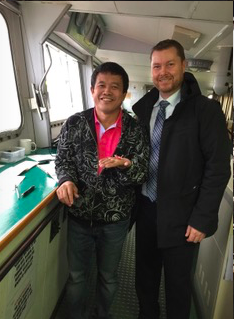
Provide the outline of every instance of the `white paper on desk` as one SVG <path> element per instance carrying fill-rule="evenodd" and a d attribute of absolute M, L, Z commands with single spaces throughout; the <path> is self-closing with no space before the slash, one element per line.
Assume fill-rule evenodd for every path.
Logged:
<path fill-rule="evenodd" d="M 0 175 L 0 191 L 3 192 L 7 191 L 7 192 L 11 191 L 15 191 L 15 186 L 19 186 L 21 182 L 22 182 L 25 177 L 26 176 L 15 176 L 9 179 L 10 178 L 6 179 L 5 177 L 1 177 Z"/>
<path fill-rule="evenodd" d="M 57 176 L 55 172 L 55 165 L 54 161 L 49 162 L 51 163 L 38 165 L 38 167 L 42 170 L 57 182 L 58 182 Z"/>
<path fill-rule="evenodd" d="M 9 179 L 19 175 L 23 172 L 26 171 L 30 170 L 30 169 L 38 164 L 38 162 L 32 161 L 23 161 L 23 162 L 13 167 L 11 167 L 5 170 L 1 173 L 0 174 L 0 178 L 4 177 L 5 178 Z"/>
<path fill-rule="evenodd" d="M 46 160 L 51 160 L 49 161 L 53 160 L 51 161 L 55 160 L 55 156 L 50 155 L 52 154 L 49 154 L 45 155 L 34 155 L 28 156 L 29 158 L 35 161 L 39 161 L 38 162 Z"/>

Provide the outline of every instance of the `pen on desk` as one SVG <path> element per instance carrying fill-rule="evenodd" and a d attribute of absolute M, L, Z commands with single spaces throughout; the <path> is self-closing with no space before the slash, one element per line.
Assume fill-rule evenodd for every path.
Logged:
<path fill-rule="evenodd" d="M 17 196 L 18 199 L 20 199 L 20 197 L 19 190 L 17 185 L 15 185 L 15 189 Z"/>
<path fill-rule="evenodd" d="M 38 161 L 39 165 L 44 164 L 49 164 L 50 162 L 50 160 L 40 160 L 42 161 Z"/>
<path fill-rule="evenodd" d="M 34 184 L 33 186 L 32 186 L 23 193 L 22 194 L 21 196 L 24 197 L 31 193 L 35 188 Z"/>

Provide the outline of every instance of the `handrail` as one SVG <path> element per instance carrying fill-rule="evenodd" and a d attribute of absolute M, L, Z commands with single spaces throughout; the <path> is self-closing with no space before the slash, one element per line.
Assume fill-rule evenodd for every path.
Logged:
<path fill-rule="evenodd" d="M 52 65 L 52 61 L 51 54 L 49 48 L 49 47 L 46 43 L 46 46 L 48 53 L 50 61 L 49 67 L 48 67 L 43 76 L 39 85 L 39 94 L 42 105 L 43 108 L 47 110 L 47 107 L 45 106 L 44 99 L 42 93 L 42 86 L 49 71 Z"/>

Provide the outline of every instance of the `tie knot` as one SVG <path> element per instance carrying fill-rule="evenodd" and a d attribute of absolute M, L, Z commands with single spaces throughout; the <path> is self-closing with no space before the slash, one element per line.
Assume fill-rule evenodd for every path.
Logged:
<path fill-rule="evenodd" d="M 161 101 L 160 101 L 159 105 L 161 106 L 159 107 L 165 108 L 171 103 L 167 102 L 169 101 L 163 100 Z"/>

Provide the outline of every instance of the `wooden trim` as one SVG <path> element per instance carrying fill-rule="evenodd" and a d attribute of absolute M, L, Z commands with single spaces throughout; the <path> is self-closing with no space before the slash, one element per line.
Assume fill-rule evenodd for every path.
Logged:
<path fill-rule="evenodd" d="M 57 188 L 56 188 L 44 199 L 29 213 L 12 228 L 7 235 L 5 235 L 3 239 L 0 242 L 0 251 L 2 251 L 18 234 L 35 218 L 40 212 L 40 211 L 50 203 L 54 197 L 55 197 Z"/>

